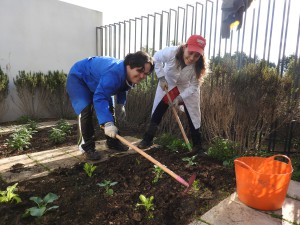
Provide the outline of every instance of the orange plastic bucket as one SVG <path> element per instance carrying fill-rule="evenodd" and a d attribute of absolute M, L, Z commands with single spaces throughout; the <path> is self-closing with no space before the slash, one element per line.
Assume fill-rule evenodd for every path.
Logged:
<path fill-rule="evenodd" d="M 276 210 L 281 208 L 285 199 L 287 191 L 293 170 L 290 158 L 284 155 L 275 155 L 267 158 L 259 157 L 241 157 L 234 160 L 237 190 L 238 197 L 240 201 L 249 206 L 256 209 L 263 210 Z M 286 163 L 274 159 L 279 157 L 283 157 L 289 161 Z"/>

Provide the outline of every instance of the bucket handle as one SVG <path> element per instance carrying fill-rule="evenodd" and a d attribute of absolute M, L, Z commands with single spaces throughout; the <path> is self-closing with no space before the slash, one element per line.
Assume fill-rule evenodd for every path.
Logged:
<path fill-rule="evenodd" d="M 282 157 L 288 160 L 288 163 L 287 163 L 290 167 L 291 165 L 291 161 L 289 157 L 285 155 L 279 154 L 275 154 L 277 155 L 274 155 L 270 157 L 266 158 L 266 161 L 275 160 L 275 157 Z"/>
<path fill-rule="evenodd" d="M 257 172 L 250 167 L 250 166 L 243 162 L 237 159 L 235 159 L 234 162 L 238 164 L 242 167 L 246 169 L 249 169 L 254 172 Z"/>

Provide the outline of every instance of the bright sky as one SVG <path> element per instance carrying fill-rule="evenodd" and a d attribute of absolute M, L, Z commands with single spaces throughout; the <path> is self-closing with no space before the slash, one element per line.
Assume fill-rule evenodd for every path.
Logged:
<path fill-rule="evenodd" d="M 114 23 L 143 16 L 157 12 L 161 13 L 162 10 L 169 10 L 170 8 L 177 9 L 178 6 L 184 7 L 188 4 L 195 4 L 196 0 L 147 0 L 149 1 L 143 0 L 61 0 L 61 1 L 70 3 L 84 7 L 92 9 L 103 12 L 103 25 Z"/>

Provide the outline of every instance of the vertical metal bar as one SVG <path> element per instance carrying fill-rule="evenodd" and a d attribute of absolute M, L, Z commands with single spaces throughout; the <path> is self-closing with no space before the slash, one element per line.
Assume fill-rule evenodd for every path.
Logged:
<path fill-rule="evenodd" d="M 212 4 L 211 8 L 212 6 L 211 10 L 211 14 L 210 29 L 209 42 L 209 46 L 208 50 L 209 50 L 208 54 L 208 58 L 210 58 L 210 54 L 211 44 L 211 38 L 212 30 L 213 16 L 213 11 L 214 5 L 212 1 L 208 0 L 206 1 L 209 2 Z"/>
<path fill-rule="evenodd" d="M 285 56 L 286 42 L 288 30 L 289 19 L 290 9 L 290 0 L 289 0 L 288 7 L 286 22 L 285 36 L 284 39 L 283 55 L 283 59 L 285 59 Z M 281 73 L 280 72 L 281 78 L 283 74 L 283 70 L 284 62 L 285 60 L 282 60 Z"/>
<path fill-rule="evenodd" d="M 255 14 L 255 7 L 253 10 L 252 26 L 251 33 L 250 48 L 250 57 L 249 55 L 251 61 L 252 49 L 253 35 L 254 26 Z"/>
<path fill-rule="evenodd" d="M 108 27 L 109 31 L 109 56 L 112 56 L 112 33 L 111 29 L 112 31 L 111 25 L 108 26 L 109 28 Z"/>
<path fill-rule="evenodd" d="M 218 15 L 218 0 L 216 0 L 216 9 L 215 20 L 215 24 L 214 39 L 214 43 L 213 54 L 213 58 L 215 58 L 216 41 L 217 27 L 218 23 L 217 25 Z"/>
<path fill-rule="evenodd" d="M 121 57 L 121 23 L 122 23 L 124 22 L 119 22 L 119 47 L 118 45 L 119 49 L 118 54 L 119 58 L 118 56 L 119 60 Z"/>
<path fill-rule="evenodd" d="M 116 25 L 118 24 L 114 23 L 114 57 L 117 58 L 116 49 L 117 49 L 116 45 L 117 47 L 117 39 L 116 41 L 117 34 L 117 30 Z"/>
<path fill-rule="evenodd" d="M 298 53 L 299 42 L 300 36 L 300 15 L 299 15 L 298 30 L 297 40 L 296 45 L 296 50 L 295 57 L 296 55 L 295 64 L 296 66 L 297 60 L 298 56 L 299 58 Z"/>
<path fill-rule="evenodd" d="M 108 41 L 107 32 L 108 34 L 107 29 L 107 24 L 105 27 L 105 55 L 107 55 L 107 39 Z"/>
<path fill-rule="evenodd" d="M 282 40 L 283 36 L 284 24 L 285 18 L 286 4 L 286 0 L 285 0 L 283 12 L 282 23 L 281 33 L 280 40 L 279 54 L 278 56 L 277 71 L 279 73 L 280 60 L 281 56 Z"/>
<path fill-rule="evenodd" d="M 96 27 L 96 55 L 98 55 L 98 29 L 100 28 Z"/>
<path fill-rule="evenodd" d="M 175 13 L 175 19 L 174 34 L 174 45 L 177 45 L 177 34 L 176 36 L 177 32 L 177 25 L 178 27 L 177 18 L 177 11 L 173 9 L 170 9 L 170 22 L 171 20 L 171 11 L 174 11 Z"/>
<path fill-rule="evenodd" d="M 163 26 L 162 21 L 162 15 L 161 13 L 157 13 L 157 11 L 154 15 L 154 20 L 155 18 L 154 22 L 155 24 L 153 32 L 153 36 L 155 39 L 155 33 L 156 19 L 156 15 L 159 15 L 160 17 L 160 30 L 159 28 L 160 32 L 159 47 L 160 50 L 162 47 L 162 30 Z M 153 46 L 153 55 L 155 51 L 155 46 Z"/>
<path fill-rule="evenodd" d="M 193 6 L 189 4 L 187 4 L 186 7 L 186 23 L 185 27 L 186 25 L 185 40 L 187 40 L 187 32 L 188 24 L 187 26 L 188 18 L 188 11 L 189 7 L 192 8 L 192 18 L 191 31 L 191 35 L 193 34 L 194 20 L 194 6 Z"/>
<path fill-rule="evenodd" d="M 137 36 L 137 19 L 138 19 L 140 18 L 135 18 L 134 22 L 135 20 L 135 35 L 134 44 L 135 42 L 134 48 L 134 52 L 136 52 Z"/>
<path fill-rule="evenodd" d="M 275 4 L 275 0 L 273 0 L 273 4 L 272 15 L 271 24 L 269 36 L 269 41 L 268 56 L 267 61 L 269 64 L 270 53 L 271 47 L 272 37 L 271 39 L 272 35 L 273 27 L 274 18 Z"/>
<path fill-rule="evenodd" d="M 232 53 L 232 48 L 233 34 L 233 30 L 231 30 L 230 33 L 230 50 L 229 54 L 231 57 Z"/>
<path fill-rule="evenodd" d="M 133 19 L 129 19 L 129 23 L 128 21 L 129 25 L 129 47 L 128 51 L 130 54 L 131 50 L 131 20 Z"/>
<path fill-rule="evenodd" d="M 149 46 L 148 47 L 149 43 L 149 19 L 150 15 L 148 13 L 147 22 L 147 29 L 146 44 L 146 51 L 148 54 L 148 50 Z"/>
<path fill-rule="evenodd" d="M 255 43 L 254 54 L 254 64 L 256 61 L 256 56 L 257 44 L 259 29 L 260 16 L 261 0 L 259 0 L 258 14 L 257 19 L 256 35 Z"/>
<path fill-rule="evenodd" d="M 167 20 L 167 29 L 166 42 L 166 46 L 169 46 L 170 44 L 170 13 L 168 12 L 163 10 L 162 12 L 162 16 L 164 12 L 165 13 L 168 15 Z M 162 25 L 163 23 L 163 15 L 162 17 Z"/>
<path fill-rule="evenodd" d="M 246 10 L 244 16 L 244 18 L 243 22 L 244 20 L 243 24 L 244 22 L 243 31 L 242 41 L 241 52 L 241 56 L 242 58 L 244 48 L 244 44 L 245 32 L 246 25 L 247 15 L 247 11 L 249 10 Z M 239 68 L 241 68 L 241 65 L 242 61 L 240 58 L 239 63 Z M 248 7 L 248 0 L 246 0 L 246 5 L 247 3 L 246 7 Z"/>
<path fill-rule="evenodd" d="M 198 2 L 196 2 L 196 14 L 195 29 L 195 34 L 196 32 L 196 28 L 197 18 L 198 14 L 197 16 L 198 12 L 197 14 L 198 10 L 198 5 L 201 5 L 201 20 L 200 31 L 200 35 L 202 35 L 202 31 L 203 21 L 203 4 Z"/>
<path fill-rule="evenodd" d="M 184 13 L 183 18 L 182 32 L 181 43 L 185 42 L 184 41 L 184 37 L 185 25 L 184 21 L 185 23 L 185 17 L 186 11 L 185 13 L 185 8 L 181 7 L 178 7 L 178 24 L 176 25 L 179 25 L 179 11 L 181 8 L 184 12 L 183 11 L 183 15 Z"/>
<path fill-rule="evenodd" d="M 267 20 L 266 24 L 265 37 L 264 45 L 263 56 L 264 61 L 265 59 L 266 45 L 267 40 L 267 36 L 269 21 L 270 7 L 271 0 L 268 0 L 268 5 Z"/>
<path fill-rule="evenodd" d="M 123 51 L 123 58 L 125 58 L 126 52 L 126 20 L 124 20 L 124 34 L 123 39 L 124 37 L 123 42 L 124 40 L 123 48 L 124 46 Z"/>

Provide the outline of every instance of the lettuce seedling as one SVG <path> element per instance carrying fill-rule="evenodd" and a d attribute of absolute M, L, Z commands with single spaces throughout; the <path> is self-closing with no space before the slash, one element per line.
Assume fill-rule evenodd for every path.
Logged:
<path fill-rule="evenodd" d="M 9 186 L 7 187 L 6 191 L 0 191 L 0 202 L 6 203 L 16 201 L 16 204 L 21 203 L 19 202 L 23 202 L 22 201 L 18 194 L 14 193 L 14 192 L 18 190 L 16 186 L 19 184 L 17 183 L 13 184 L 15 185 Z"/>
<path fill-rule="evenodd" d="M 112 196 L 114 192 L 113 189 L 110 188 L 110 187 L 115 185 L 119 182 L 112 182 L 109 180 L 105 180 L 101 183 L 97 183 L 98 186 L 106 188 L 105 189 L 105 191 L 107 195 Z"/>
<path fill-rule="evenodd" d="M 155 165 L 154 164 L 153 174 L 154 172 L 155 176 L 152 182 L 153 183 L 157 183 L 160 178 L 162 178 L 162 176 L 164 172 L 161 168 Z"/>
<path fill-rule="evenodd" d="M 84 170 L 89 177 L 91 177 L 94 171 L 97 167 L 97 166 L 92 165 L 94 164 L 85 163 L 84 166 Z"/>
<path fill-rule="evenodd" d="M 186 157 L 182 158 L 183 161 L 187 161 L 188 162 L 188 166 L 192 166 L 198 164 L 195 162 L 194 161 L 197 155 L 195 155 L 191 157 Z"/>
<path fill-rule="evenodd" d="M 154 218 L 153 212 L 151 212 L 151 210 L 153 211 L 154 209 L 154 205 L 153 203 L 154 197 L 152 196 L 148 198 L 145 196 L 141 194 L 139 197 L 139 198 L 141 202 L 142 203 L 137 203 L 136 205 L 137 207 L 142 206 L 143 206 L 148 214 L 147 218 L 150 219 Z"/>
<path fill-rule="evenodd" d="M 34 201 L 37 205 L 37 207 L 32 207 L 28 209 L 26 209 L 25 214 L 24 212 L 23 217 L 26 217 L 30 215 L 34 217 L 39 217 L 43 216 L 46 212 L 59 207 L 60 206 L 56 206 L 56 205 L 49 208 L 47 208 L 47 204 L 50 203 L 51 203 L 59 198 L 60 197 L 55 194 L 51 193 L 48 193 L 43 199 L 39 197 L 30 197 L 30 200 Z"/>

